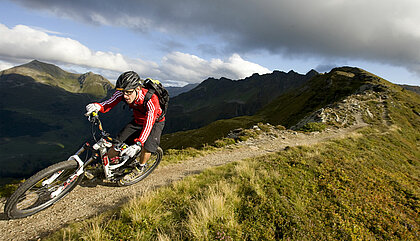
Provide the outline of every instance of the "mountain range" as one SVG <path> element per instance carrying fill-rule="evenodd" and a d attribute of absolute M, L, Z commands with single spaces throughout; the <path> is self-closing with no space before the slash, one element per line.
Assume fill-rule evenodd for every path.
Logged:
<path fill-rule="evenodd" d="M 162 142 L 164 149 L 174 148 L 197 147 L 212 143 L 216 140 L 227 136 L 230 131 L 239 128 L 248 128 L 260 122 L 289 127 L 303 124 L 299 122 L 307 116 L 331 105 L 355 92 L 363 86 L 370 86 L 370 88 L 381 88 L 377 76 L 357 68 L 344 67 L 333 69 L 330 73 L 320 74 L 313 70 L 304 75 L 291 71 L 287 73 L 279 71 L 263 75 L 255 74 L 242 80 L 218 79 L 210 78 L 195 86 L 193 85 L 172 89 L 168 115 Z M 0 131 L 0 155 L 2 155 L 0 177 L 18 178 L 27 176 L 44 167 L 68 157 L 90 136 L 90 125 L 83 116 L 86 104 L 108 98 L 113 92 L 113 85 L 103 77 L 92 73 L 78 74 L 69 73 L 54 65 L 35 61 L 0 72 L 0 112 L 1 116 Z M 105 129 L 114 136 L 125 123 L 129 122 L 131 116 L 123 105 L 119 105 L 102 117 Z"/>
<path fill-rule="evenodd" d="M 206 125 L 214 121 L 222 119 L 227 119 L 239 116 L 252 115 L 258 111 L 264 106 L 286 92 L 302 85 L 318 73 L 312 69 L 305 75 L 299 74 L 293 71 L 287 73 L 278 71 L 268 74 L 261 75 L 255 74 L 247 78 L 239 80 L 232 80 L 225 78 L 216 79 L 209 78 L 193 89 L 177 96 L 171 100 L 167 116 L 168 120 L 165 127 L 165 133 L 171 133 L 184 130 L 195 129 Z"/>

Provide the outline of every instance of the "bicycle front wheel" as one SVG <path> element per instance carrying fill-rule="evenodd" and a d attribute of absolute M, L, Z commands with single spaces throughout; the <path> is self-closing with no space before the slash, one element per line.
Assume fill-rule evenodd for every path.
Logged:
<path fill-rule="evenodd" d="M 6 203 L 4 211 L 9 218 L 23 218 L 32 215 L 49 207 L 65 196 L 76 187 L 78 183 L 82 180 L 83 176 L 74 176 L 78 168 L 78 163 L 74 160 L 69 160 L 67 161 L 59 162 L 38 172 L 23 183 L 21 185 L 11 196 Z"/>
<path fill-rule="evenodd" d="M 163 156 L 163 151 L 159 146 L 157 150 L 155 153 L 152 153 L 151 158 L 146 162 L 145 167 L 138 175 L 131 175 L 131 173 L 127 174 L 119 180 L 117 181 L 117 185 L 120 186 L 127 186 L 132 185 L 142 180 L 148 176 L 159 164 L 160 163 Z"/>

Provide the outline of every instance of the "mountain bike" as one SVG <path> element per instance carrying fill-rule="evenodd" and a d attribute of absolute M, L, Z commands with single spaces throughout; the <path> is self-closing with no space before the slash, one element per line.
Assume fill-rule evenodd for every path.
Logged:
<path fill-rule="evenodd" d="M 146 178 L 160 163 L 163 155 L 163 151 L 160 147 L 151 157 L 143 168 L 139 172 L 139 162 L 135 156 L 131 158 L 127 156 L 119 156 L 119 154 L 127 145 L 111 137 L 103 128 L 98 113 L 93 112 L 88 118 L 92 125 L 93 144 L 89 141 L 85 142 L 77 152 L 66 160 L 52 165 L 40 171 L 29 178 L 19 186 L 15 192 L 8 199 L 5 206 L 4 211 L 10 219 L 27 217 L 39 212 L 51 206 L 58 201 L 63 198 L 79 184 L 85 176 L 87 179 L 100 178 L 118 186 L 127 186 L 132 185 Z M 100 132 L 98 137 L 96 137 L 98 129 Z"/>

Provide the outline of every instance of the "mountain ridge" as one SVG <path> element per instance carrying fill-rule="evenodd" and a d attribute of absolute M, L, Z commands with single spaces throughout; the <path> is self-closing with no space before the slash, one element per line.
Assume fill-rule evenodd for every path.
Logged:
<path fill-rule="evenodd" d="M 227 119 L 240 116 L 253 115 L 265 105 L 283 93 L 303 84 L 308 80 L 318 74 L 314 69 L 304 75 L 291 71 L 287 73 L 277 70 L 270 73 L 262 75 L 256 74 L 240 80 L 233 80 L 223 77 L 218 79 L 212 78 L 206 79 L 193 89 L 171 99 L 166 122 L 165 133 L 171 133 L 179 131 L 199 128 L 214 121 L 222 119 Z"/>

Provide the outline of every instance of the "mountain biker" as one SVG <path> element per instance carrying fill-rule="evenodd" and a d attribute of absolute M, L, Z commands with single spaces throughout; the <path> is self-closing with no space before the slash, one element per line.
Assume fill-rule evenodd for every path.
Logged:
<path fill-rule="evenodd" d="M 132 71 L 128 71 L 121 74 L 117 80 L 116 84 L 115 91 L 111 98 L 100 103 L 91 103 L 86 106 L 86 116 L 90 115 L 93 112 L 99 112 L 106 113 L 121 101 L 125 101 L 133 111 L 134 117 L 132 121 L 130 122 L 117 134 L 116 139 L 129 145 L 127 148 L 121 151 L 120 155 L 128 155 L 130 158 L 136 156 L 141 149 L 139 156 L 140 166 L 138 171 L 141 171 L 147 161 L 149 160 L 151 153 L 156 151 L 160 143 L 160 138 L 165 122 L 165 118 L 157 122 L 155 121 L 162 113 L 158 98 L 155 93 L 145 105 L 144 102 L 145 96 L 148 90 L 142 87 L 142 80 L 136 72 Z"/>

